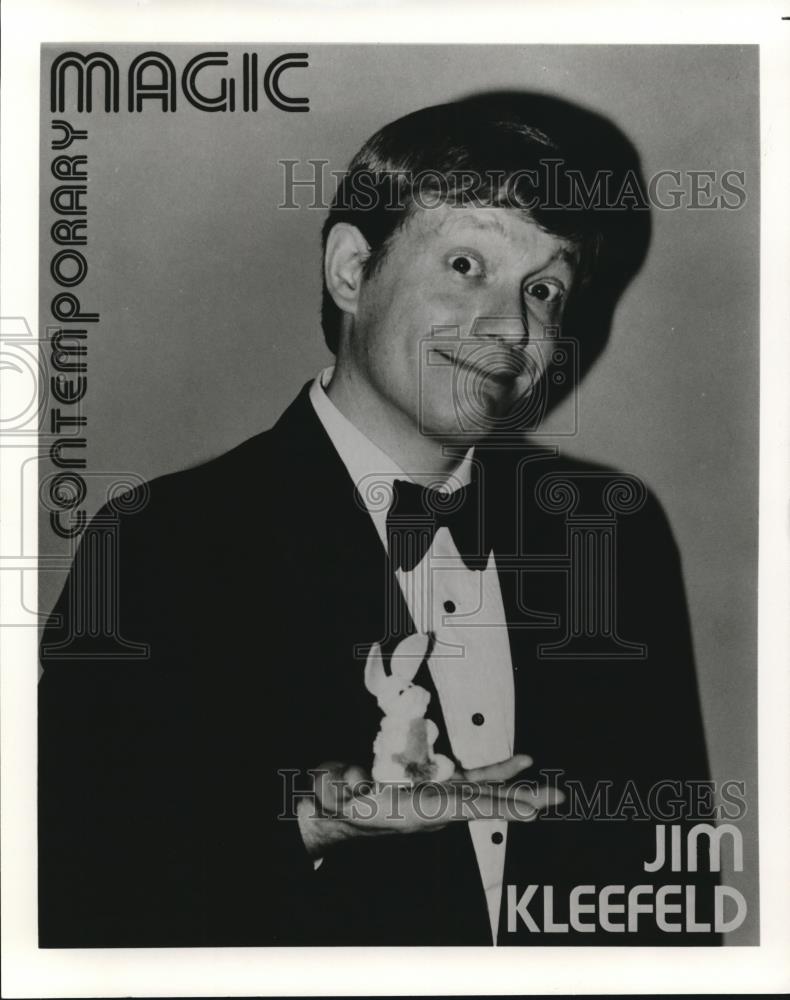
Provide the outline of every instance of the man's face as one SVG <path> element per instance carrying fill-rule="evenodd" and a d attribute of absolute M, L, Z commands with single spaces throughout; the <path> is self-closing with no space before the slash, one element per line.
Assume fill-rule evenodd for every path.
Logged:
<path fill-rule="evenodd" d="M 537 373 L 534 363 L 546 350 L 535 345 L 525 354 L 528 341 L 542 340 L 545 326 L 557 326 L 575 274 L 577 256 L 572 243 L 544 232 L 515 209 L 444 206 L 416 209 L 393 239 L 382 262 L 361 288 L 349 358 L 356 378 L 364 380 L 366 391 L 391 419 L 416 427 L 421 433 L 449 441 L 460 432 L 469 440 L 490 431 L 534 385 Z"/>

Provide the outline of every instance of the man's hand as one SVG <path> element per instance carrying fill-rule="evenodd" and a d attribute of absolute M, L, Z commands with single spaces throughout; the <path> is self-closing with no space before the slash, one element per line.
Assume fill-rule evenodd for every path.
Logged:
<path fill-rule="evenodd" d="M 361 767 L 334 762 L 325 763 L 314 772 L 314 801 L 302 800 L 297 809 L 299 828 L 308 851 L 314 857 L 323 856 L 332 845 L 361 836 L 424 832 L 443 828 L 450 822 L 465 822 L 476 819 L 499 819 L 522 822 L 534 820 L 541 810 L 563 801 L 564 796 L 558 790 L 526 781 L 514 783 L 513 779 L 533 763 L 527 755 L 517 755 L 499 763 L 459 772 L 449 781 L 424 783 L 416 786 L 392 783 L 375 783 Z"/>

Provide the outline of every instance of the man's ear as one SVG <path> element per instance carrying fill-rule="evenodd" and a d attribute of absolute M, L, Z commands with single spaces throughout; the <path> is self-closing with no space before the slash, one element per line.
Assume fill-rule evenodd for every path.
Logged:
<path fill-rule="evenodd" d="M 355 315 L 362 281 L 363 266 L 370 254 L 370 248 L 359 229 L 348 223 L 339 222 L 334 225 L 327 237 L 324 259 L 324 274 L 327 287 L 335 303 L 340 310 Z"/>

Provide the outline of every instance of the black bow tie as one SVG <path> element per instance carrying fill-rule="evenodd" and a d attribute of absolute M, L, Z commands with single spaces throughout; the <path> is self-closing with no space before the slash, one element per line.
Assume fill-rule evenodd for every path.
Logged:
<path fill-rule="evenodd" d="M 468 569 L 481 570 L 487 565 L 490 546 L 486 544 L 481 504 L 479 500 L 479 482 L 474 479 L 470 484 L 450 494 L 402 480 L 394 480 L 393 496 L 386 523 L 389 552 L 395 567 L 409 571 L 417 565 L 430 547 L 438 527 L 445 526 L 450 530 L 454 542 Z"/>

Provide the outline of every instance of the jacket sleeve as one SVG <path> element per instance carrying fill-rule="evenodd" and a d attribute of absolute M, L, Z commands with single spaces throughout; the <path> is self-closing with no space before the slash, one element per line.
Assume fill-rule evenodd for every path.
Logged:
<path fill-rule="evenodd" d="M 219 613 L 205 581 L 221 571 L 203 545 L 198 559 L 181 541 L 186 535 L 183 504 L 153 501 L 144 512 L 122 514 L 106 506 L 85 531 L 69 578 L 44 633 L 41 652 L 43 673 L 39 686 L 39 940 L 42 947 L 257 945 L 296 942 L 307 913 L 314 873 L 293 816 L 289 814 L 277 768 L 289 764 L 287 749 L 277 743 L 277 727 L 262 727 L 276 693 L 251 683 L 252 673 L 236 668 L 231 638 L 224 663 L 222 648 L 204 638 L 203 615 Z"/>
<path fill-rule="evenodd" d="M 657 837 L 675 828 L 684 842 L 697 822 L 708 823 L 712 815 L 704 794 L 711 780 L 680 556 L 665 514 L 653 496 L 646 492 L 643 505 L 617 519 L 612 535 L 614 579 L 610 592 L 600 587 L 601 576 L 590 576 L 589 607 L 604 594 L 609 600 L 609 621 L 625 655 L 580 656 L 542 657 L 539 646 L 553 631 L 524 640 L 520 680 L 523 749 L 535 759 L 535 769 L 555 770 L 567 799 L 558 809 L 530 824 L 510 826 L 508 848 L 514 885 L 550 885 L 560 919 L 567 922 L 570 896 L 578 886 L 624 886 L 627 892 L 638 886 L 681 886 L 695 897 L 697 921 L 710 929 L 664 931 L 652 917 L 639 919 L 628 933 L 613 933 L 594 921 L 594 932 L 541 933 L 539 940 L 519 924 L 508 942 L 522 944 L 719 945 L 711 920 L 718 875 L 701 851 L 696 871 L 684 860 L 682 871 L 667 864 L 653 873 L 644 868 L 656 855 Z M 559 611 L 560 636 L 568 610 L 565 578 L 536 574 L 528 596 L 536 608 Z M 601 473 L 584 469 L 576 482 L 600 493 Z M 544 527 L 557 551 L 561 551 L 563 523 Z"/>

